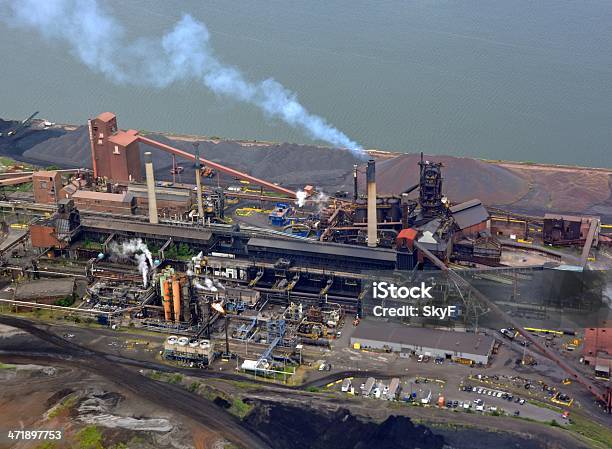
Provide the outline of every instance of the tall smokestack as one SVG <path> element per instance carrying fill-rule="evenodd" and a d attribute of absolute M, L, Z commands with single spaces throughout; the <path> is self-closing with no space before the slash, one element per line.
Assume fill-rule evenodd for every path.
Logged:
<path fill-rule="evenodd" d="M 150 223 L 154 224 L 158 224 L 158 215 L 156 199 L 155 184 L 153 165 L 152 161 L 151 152 L 144 152 L 145 160 L 145 168 L 148 198 L 149 219 Z"/>
<path fill-rule="evenodd" d="M 194 154 L 195 158 L 195 165 L 196 187 L 197 203 L 199 220 L 204 220 L 204 215 L 202 195 L 201 176 L 201 164 L 199 154 L 199 146 L 198 142 L 195 142 L 194 145 L 195 150 Z"/>
<path fill-rule="evenodd" d="M 353 168 L 353 176 L 354 184 L 353 188 L 354 188 L 353 196 L 353 200 L 356 201 L 358 198 L 358 181 L 357 177 L 358 173 L 358 165 L 354 163 Z"/>
<path fill-rule="evenodd" d="M 366 178 L 367 186 L 367 245 L 370 247 L 377 247 L 377 213 L 376 204 L 377 200 L 375 176 L 375 161 L 371 158 L 367 164 Z"/>

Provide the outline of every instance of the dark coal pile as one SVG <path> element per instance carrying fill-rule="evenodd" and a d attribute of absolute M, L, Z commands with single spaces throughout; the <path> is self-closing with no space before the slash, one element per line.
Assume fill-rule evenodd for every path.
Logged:
<path fill-rule="evenodd" d="M 444 191 L 451 201 L 455 203 L 477 198 L 487 204 L 509 204 L 525 195 L 529 189 L 529 183 L 517 174 L 505 168 L 489 163 L 475 159 L 446 156 L 424 156 L 429 160 L 443 163 Z M 405 154 L 377 163 L 376 168 L 377 192 L 384 194 L 399 194 L 418 182 L 420 154 Z M 365 192 L 365 181 L 363 173 L 360 177 L 360 184 Z"/>
<path fill-rule="evenodd" d="M 28 158 L 24 153 L 38 145 L 45 144 L 48 140 L 65 135 L 67 132 L 60 128 L 44 129 L 36 127 L 32 127 L 19 131 L 14 137 L 8 137 L 7 133 L 15 128 L 19 125 L 19 121 L 7 121 L 0 119 L 0 133 L 4 133 L 0 140 L 0 154 L 8 156 L 20 160 L 24 160 L 28 162 L 37 162 Z M 46 165 L 50 165 L 45 162 Z"/>
<path fill-rule="evenodd" d="M 385 449 L 442 449 L 445 445 L 444 438 L 435 434 L 425 426 L 415 424 L 407 417 L 392 416 L 380 424 L 359 420 L 348 411 L 342 409 L 335 412 L 322 412 L 311 409 L 271 403 L 259 404 L 246 418 L 246 425 L 267 440 L 273 449 L 364 449 L 368 448 Z"/>
<path fill-rule="evenodd" d="M 341 184 L 346 173 L 350 171 L 353 164 L 360 161 L 349 152 L 342 150 L 334 150 L 312 146 L 285 143 L 267 146 L 252 146 L 246 147 L 231 141 L 217 143 L 205 141 L 200 143 L 200 153 L 203 157 L 258 177 L 287 186 L 302 187 L 307 184 L 318 186 L 337 186 Z M 86 126 L 41 143 L 25 152 L 24 157 L 45 164 L 56 164 L 69 167 L 91 167 L 91 157 Z M 170 170 L 172 163 L 172 156 L 159 150 L 140 144 L 141 152 L 149 151 L 153 153 L 157 178 L 165 180 L 171 180 Z M 193 141 L 173 140 L 161 135 L 149 135 L 150 138 L 186 151 L 194 153 Z M 177 164 L 183 166 L 185 170 L 181 176 L 183 180 L 193 180 L 193 164 L 187 161 L 177 159 Z"/>
<path fill-rule="evenodd" d="M 227 141 L 218 143 L 208 142 L 200 142 L 199 148 L 201 156 L 212 161 L 221 163 L 254 176 L 287 186 L 302 187 L 307 184 L 318 186 L 336 186 L 342 184 L 344 176 L 349 172 L 354 164 L 360 161 L 349 152 L 344 150 L 335 150 L 313 146 L 284 143 L 267 146 L 253 146 L 245 147 L 235 142 Z M 161 175 L 167 177 L 171 163 L 171 156 L 141 144 L 141 151 L 152 151 L 155 157 L 157 169 L 163 168 Z M 192 142 L 169 139 L 163 136 L 155 135 L 150 138 L 171 145 L 183 150 L 193 153 L 194 149 Z M 185 179 L 194 179 L 191 164 L 184 161 L 179 162 L 186 168 Z"/>
<path fill-rule="evenodd" d="M 62 134 L 39 143 L 23 153 L 24 158 L 32 161 L 36 161 L 43 165 L 56 165 L 69 168 L 91 168 L 91 152 L 88 134 L 88 128 L 85 126 L 81 126 L 73 131 L 66 131 Z"/>

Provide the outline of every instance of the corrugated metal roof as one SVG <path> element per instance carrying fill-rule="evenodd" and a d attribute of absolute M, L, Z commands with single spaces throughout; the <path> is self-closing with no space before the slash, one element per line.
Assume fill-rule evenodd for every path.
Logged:
<path fill-rule="evenodd" d="M 461 229 L 465 229 L 483 222 L 489 219 L 489 215 L 487 210 L 482 204 L 480 200 L 475 199 L 457 205 L 450 208 L 453 217 L 457 225 Z"/>
<path fill-rule="evenodd" d="M 103 201 L 116 202 L 120 202 L 125 203 L 130 202 L 133 197 L 131 193 L 127 192 L 121 193 L 115 193 L 99 192 L 84 190 L 79 190 L 73 194 L 72 198 L 77 199 L 87 199 Z"/>
<path fill-rule="evenodd" d="M 159 238 L 168 237 L 172 237 L 178 240 L 182 239 L 205 243 L 209 241 L 212 235 L 212 231 L 202 229 L 195 226 L 175 226 L 163 224 L 153 224 L 142 222 L 127 220 L 97 217 L 91 217 L 81 216 L 81 224 L 84 229 L 98 230 L 120 234 L 139 234 L 145 236 L 155 236 Z"/>
<path fill-rule="evenodd" d="M 412 345 L 438 349 L 451 352 L 460 352 L 485 356 L 489 356 L 494 340 L 491 336 L 462 332 L 446 331 L 428 328 L 412 327 L 398 323 L 370 320 L 363 320 L 356 329 L 351 337 L 356 340 L 363 339 L 405 345 Z"/>
<path fill-rule="evenodd" d="M 52 297 L 68 296 L 73 293 L 75 282 L 73 278 L 64 278 L 60 279 L 44 279 L 25 282 L 17 285 L 14 296 L 15 300 L 25 300 Z"/>
<path fill-rule="evenodd" d="M 248 243 L 249 248 L 254 247 L 272 248 L 290 251 L 307 252 L 361 259 L 379 260 L 392 262 L 396 261 L 396 251 L 382 248 L 371 248 L 359 246 L 347 245 L 314 241 L 279 239 L 252 237 Z"/>

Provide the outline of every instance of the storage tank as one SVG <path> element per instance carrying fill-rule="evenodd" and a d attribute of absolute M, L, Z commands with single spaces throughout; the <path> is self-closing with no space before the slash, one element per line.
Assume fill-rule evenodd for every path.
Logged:
<path fill-rule="evenodd" d="M 170 292 L 170 282 L 165 280 L 162 283 L 162 301 L 164 312 L 164 316 L 166 321 L 171 321 L 171 308 L 170 301 L 171 303 Z"/>
<path fill-rule="evenodd" d="M 177 324 L 180 320 L 181 300 L 180 282 L 175 278 L 172 282 L 173 303 L 174 307 L 174 320 Z"/>
<path fill-rule="evenodd" d="M 178 337 L 176 336 L 170 336 L 167 338 L 167 342 L 169 345 L 173 345 L 177 343 Z"/>
<path fill-rule="evenodd" d="M 186 337 L 180 337 L 178 340 L 178 345 L 182 346 L 186 346 L 189 342 L 189 339 Z"/>

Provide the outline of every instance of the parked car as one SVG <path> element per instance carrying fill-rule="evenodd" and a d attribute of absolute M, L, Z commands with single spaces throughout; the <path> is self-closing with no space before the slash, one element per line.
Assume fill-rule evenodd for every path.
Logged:
<path fill-rule="evenodd" d="M 422 363 L 424 359 L 424 355 L 420 354 L 417 359 L 417 362 L 421 363 L 421 361 Z"/>

